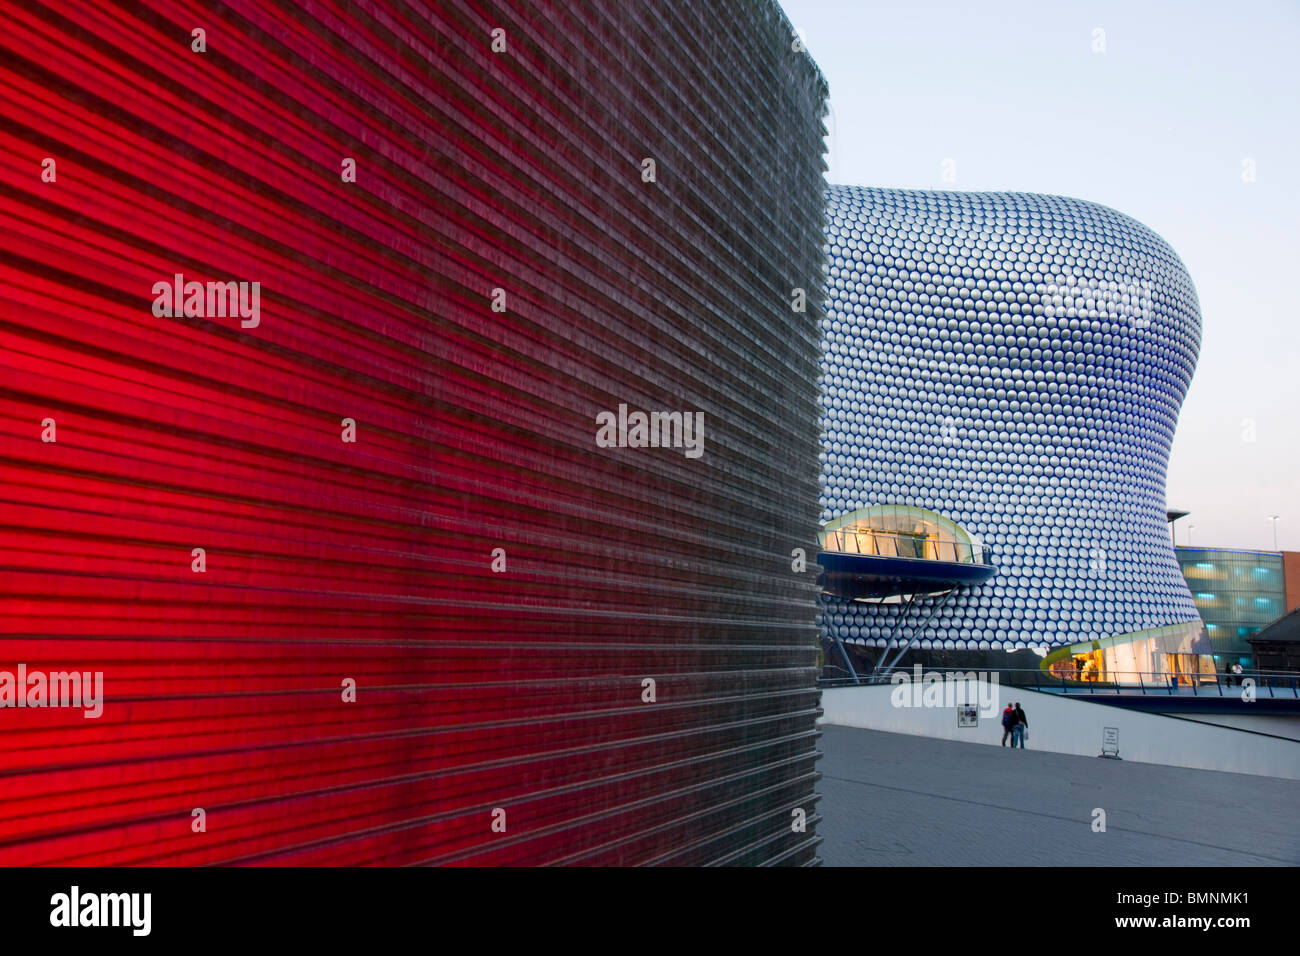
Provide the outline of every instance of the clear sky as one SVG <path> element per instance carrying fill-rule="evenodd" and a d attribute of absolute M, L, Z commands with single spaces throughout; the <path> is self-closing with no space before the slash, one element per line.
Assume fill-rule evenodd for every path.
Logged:
<path fill-rule="evenodd" d="M 1200 359 L 1180 418 L 1168 476 L 1168 504 L 1193 512 L 1178 523 L 1177 543 L 1198 545 L 1272 550 L 1274 513 L 1280 548 L 1300 551 L 1300 0 L 1076 2 L 1072 0 L 782 0 L 783 7 L 830 83 L 829 181 L 835 183 L 911 188 L 1026 191 L 1064 195 L 1100 202 L 1144 222 L 1168 241 L 1187 265 L 1200 297 L 1204 326 Z M 942 180 L 944 160 L 955 160 L 956 181 Z"/>

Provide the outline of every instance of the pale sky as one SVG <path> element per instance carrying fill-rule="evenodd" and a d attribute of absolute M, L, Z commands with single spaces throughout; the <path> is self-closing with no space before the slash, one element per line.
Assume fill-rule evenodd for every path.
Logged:
<path fill-rule="evenodd" d="M 1168 475 L 1168 504 L 1193 512 L 1178 523 L 1177 543 L 1194 545 L 1273 550 L 1273 513 L 1281 549 L 1300 548 L 1300 0 L 1235 0 L 1231 3 L 1086 0 L 781 0 L 785 11 L 830 83 L 829 182 L 907 188 L 1026 191 L 1078 197 L 1107 205 L 1148 225 L 1169 242 L 1187 266 L 1200 297 L 1204 328 L 1201 355 L 1179 423 Z M 956 182 L 940 180 L 943 160 L 956 160 Z M 1253 163 L 1254 182 L 1242 177 Z"/>

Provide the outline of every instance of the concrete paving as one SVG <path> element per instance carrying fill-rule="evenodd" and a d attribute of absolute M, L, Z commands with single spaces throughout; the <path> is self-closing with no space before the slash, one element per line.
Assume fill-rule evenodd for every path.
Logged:
<path fill-rule="evenodd" d="M 818 833 L 825 839 L 818 853 L 828 866 L 1300 866 L 1300 781 L 1023 750 L 828 725 L 823 726 Z M 1093 832 L 1094 807 L 1106 811 L 1106 832 Z"/>

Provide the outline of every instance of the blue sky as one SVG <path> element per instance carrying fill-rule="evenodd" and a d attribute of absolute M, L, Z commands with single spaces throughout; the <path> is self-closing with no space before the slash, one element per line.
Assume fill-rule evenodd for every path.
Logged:
<path fill-rule="evenodd" d="M 1277 513 L 1279 546 L 1300 551 L 1300 2 L 1096 2 L 996 0 L 878 2 L 874 0 L 782 0 L 783 7 L 830 83 L 829 181 L 835 183 L 914 188 L 1026 191 L 1067 195 L 1100 202 L 1142 221 L 1168 240 L 1188 267 L 1200 299 L 1205 329 L 1200 359 L 1178 428 L 1168 476 L 1168 503 L 1193 512 L 1179 523 L 1178 542 L 1207 546 L 1273 549 L 1273 513 Z M 956 182 L 940 179 L 945 159 L 955 160 Z M 1242 180 L 1246 160 L 1253 162 L 1254 182 Z M 1093 52 L 1098 30 L 1104 31 L 1104 52 Z"/>

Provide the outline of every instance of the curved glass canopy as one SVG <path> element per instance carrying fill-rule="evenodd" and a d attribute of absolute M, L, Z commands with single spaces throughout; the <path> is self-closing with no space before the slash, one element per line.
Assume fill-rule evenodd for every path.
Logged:
<path fill-rule="evenodd" d="M 859 509 L 830 521 L 819 535 L 823 589 L 844 598 L 865 599 L 894 595 L 938 593 L 958 586 L 983 583 L 996 572 L 985 544 L 954 521 L 930 510 L 910 505 L 889 504 Z"/>

